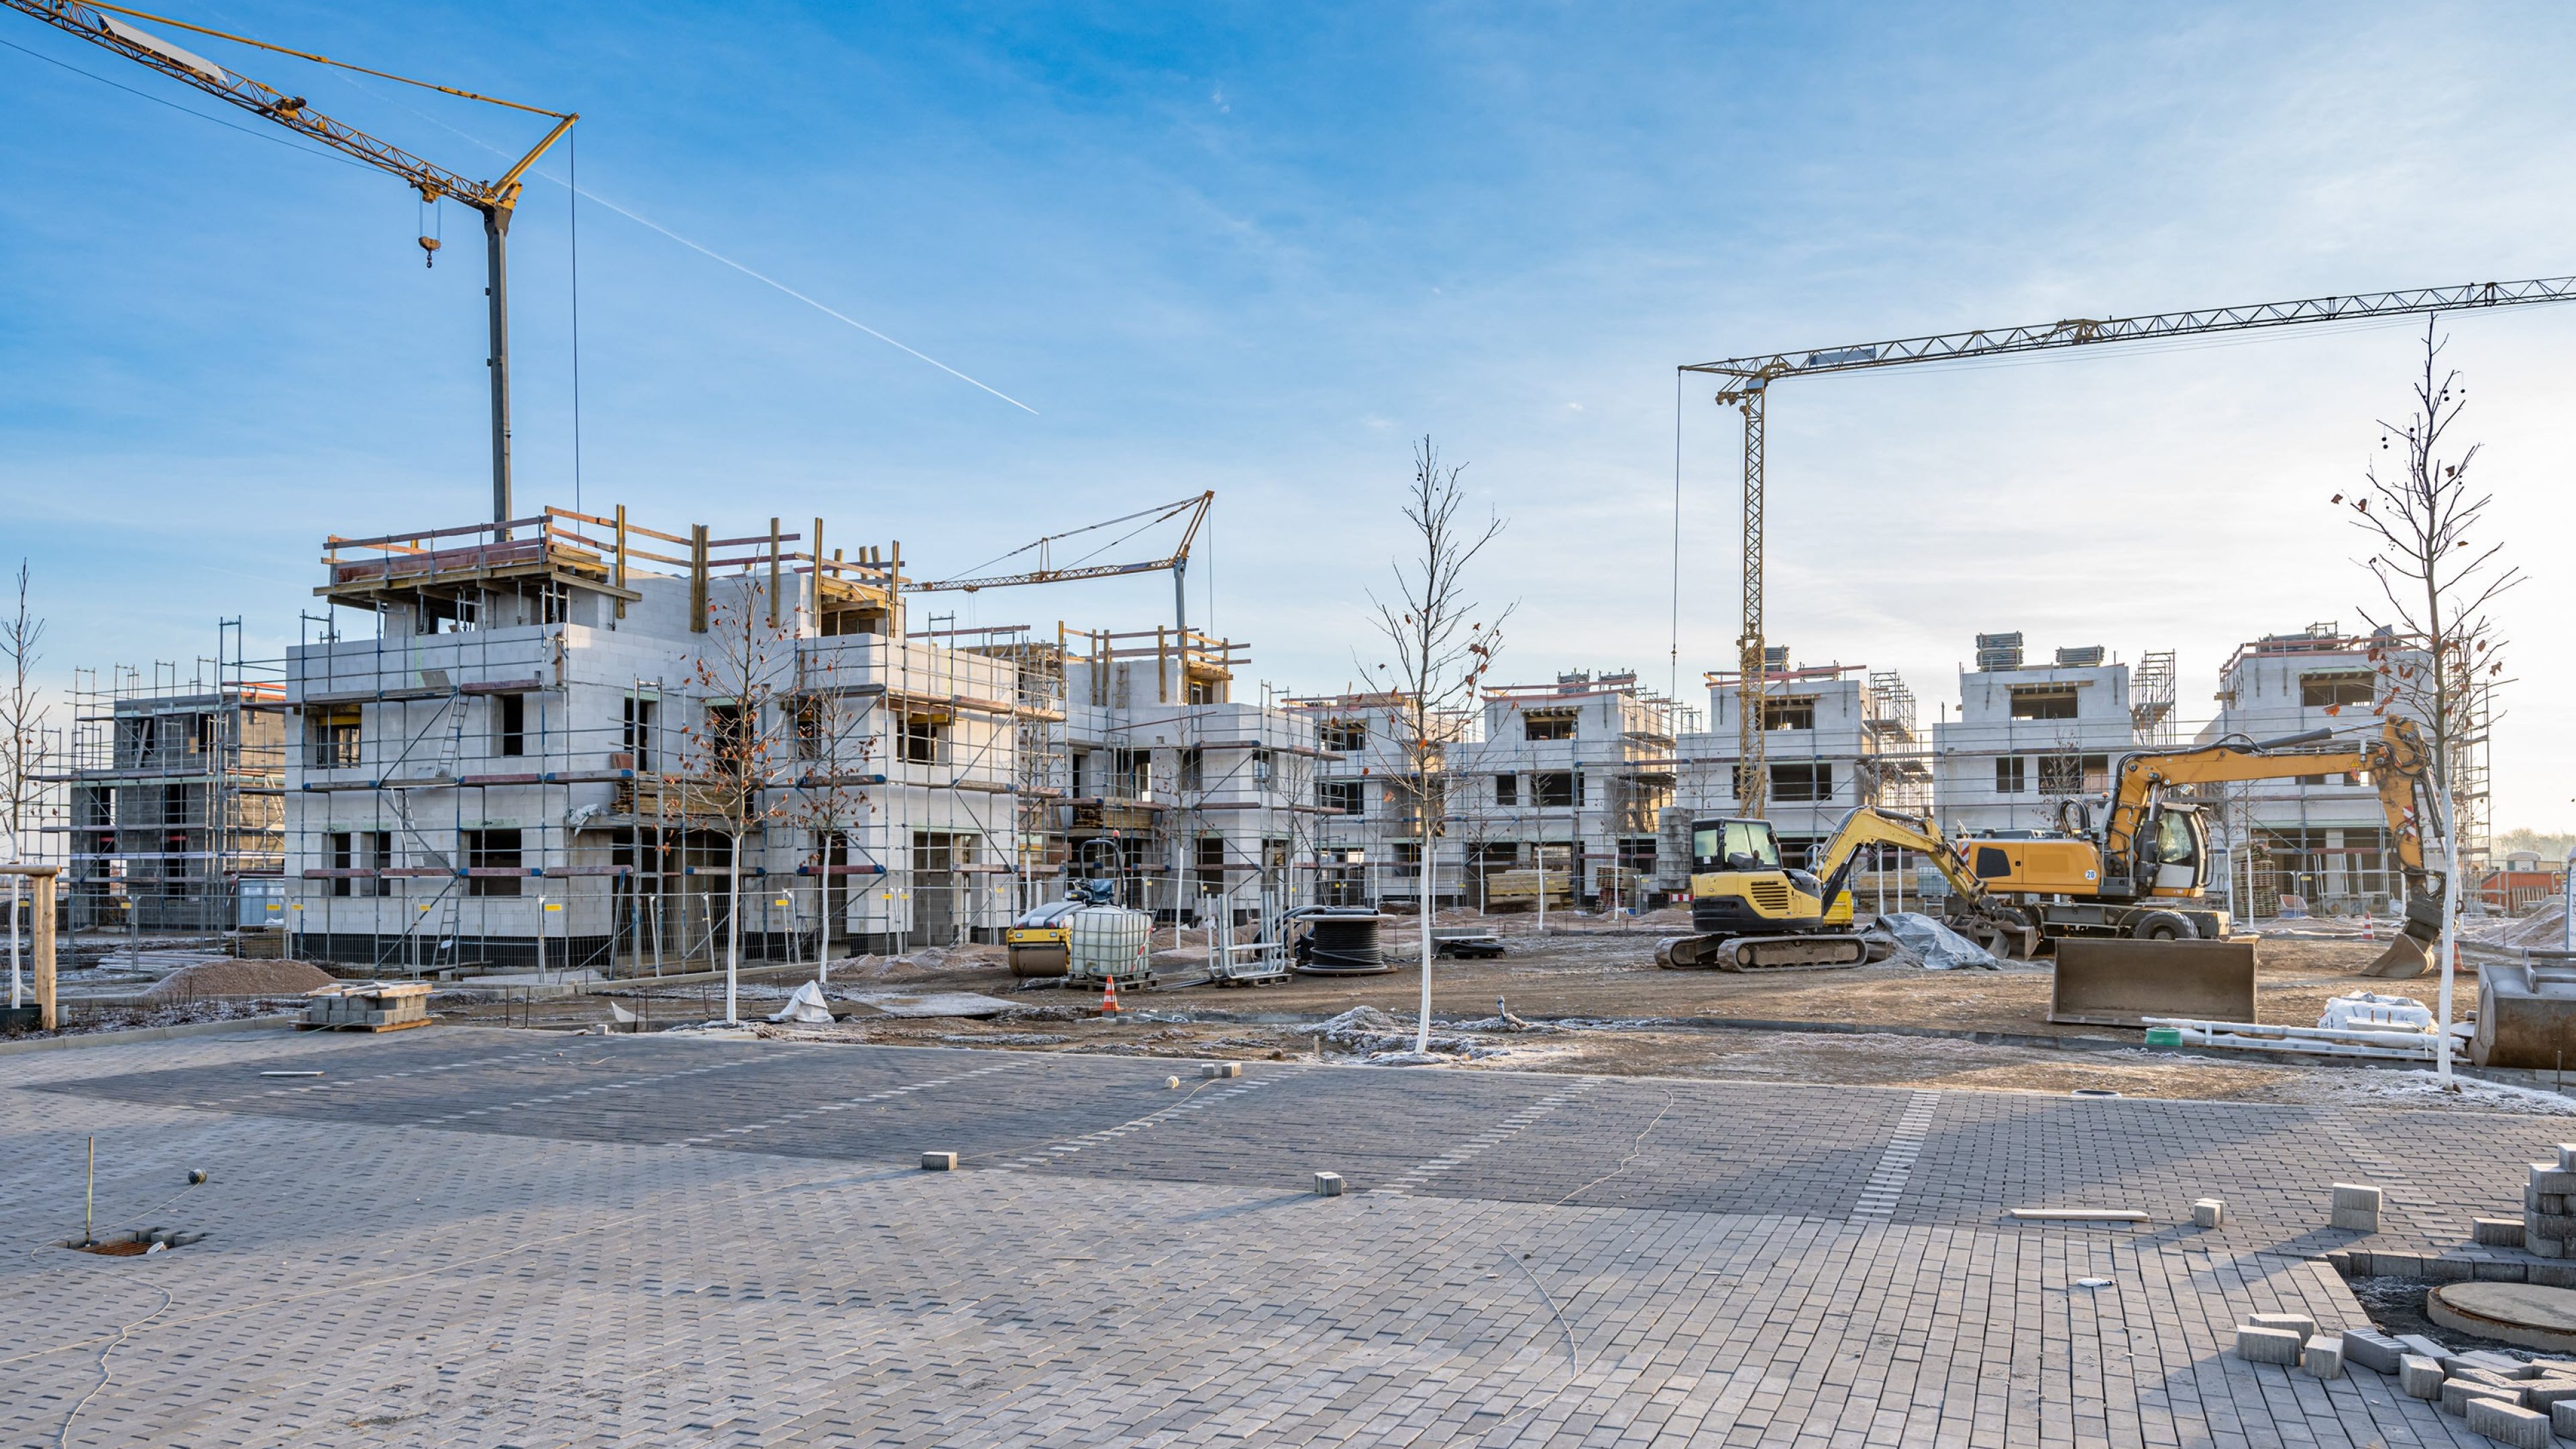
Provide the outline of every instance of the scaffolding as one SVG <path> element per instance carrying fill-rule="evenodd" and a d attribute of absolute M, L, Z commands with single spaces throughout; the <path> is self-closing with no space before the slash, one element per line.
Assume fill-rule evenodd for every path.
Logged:
<path fill-rule="evenodd" d="M 278 661 L 245 658 L 241 620 L 218 620 L 216 652 L 189 662 L 74 670 L 67 733 L 58 731 L 50 755 L 62 768 L 40 778 L 62 790 L 63 818 L 43 828 L 64 837 L 67 924 L 77 934 L 219 937 L 272 930 L 284 920 L 284 775 L 287 707 Z"/>
<path fill-rule="evenodd" d="M 2146 651 L 2133 673 L 2130 684 L 2130 707 L 2133 741 L 2140 749 L 2169 750 L 2178 743 L 2176 704 L 2176 667 L 2174 650 Z"/>

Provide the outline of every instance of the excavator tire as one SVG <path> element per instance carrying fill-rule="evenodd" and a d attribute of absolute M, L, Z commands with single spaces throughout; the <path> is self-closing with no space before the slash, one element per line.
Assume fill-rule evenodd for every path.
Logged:
<path fill-rule="evenodd" d="M 2151 911 L 2133 921 L 2129 934 L 2133 939 L 2163 941 L 2197 939 L 2198 933 L 2188 918 L 2172 911 Z"/>

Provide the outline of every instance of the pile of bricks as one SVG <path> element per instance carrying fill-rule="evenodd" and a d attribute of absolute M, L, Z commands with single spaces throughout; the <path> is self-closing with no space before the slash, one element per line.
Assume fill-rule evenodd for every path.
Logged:
<path fill-rule="evenodd" d="M 428 982 L 356 982 L 338 983 L 308 992 L 299 1026 L 303 1029 L 327 1029 L 384 1031 L 429 1025 L 431 1021 L 425 1007 L 432 988 Z"/>
<path fill-rule="evenodd" d="M 2560 1144 L 2555 1163 L 2531 1163 L 2526 1187 L 2520 1246 L 2539 1257 L 2570 1258 L 2570 1243 L 2576 1243 L 2576 1144 Z"/>
<path fill-rule="evenodd" d="M 2236 1329 L 2237 1356 L 2253 1362 L 2296 1366 L 2325 1380 L 2340 1377 L 2349 1364 L 2396 1377 L 2404 1394 L 2438 1402 L 2442 1411 L 2465 1419 L 2467 1429 L 2518 1449 L 2551 1449 L 2554 1435 L 2576 1439 L 2576 1361 L 2525 1362 L 2497 1352 L 2455 1353 L 2422 1334 L 2393 1337 L 2362 1328 L 2322 1335 L 2311 1318 L 2298 1314 L 2257 1314 Z"/>

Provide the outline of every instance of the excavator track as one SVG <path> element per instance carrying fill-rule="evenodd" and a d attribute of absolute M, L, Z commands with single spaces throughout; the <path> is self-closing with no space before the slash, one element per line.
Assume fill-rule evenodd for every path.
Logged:
<path fill-rule="evenodd" d="M 1658 967 L 1679 970 L 1709 969 L 1740 973 L 1785 970 L 1847 969 L 1867 964 L 1870 944 L 1857 933 L 1828 932 L 1790 935 L 1725 937 L 1708 936 L 1675 938 L 1661 943 L 1655 956 Z"/>

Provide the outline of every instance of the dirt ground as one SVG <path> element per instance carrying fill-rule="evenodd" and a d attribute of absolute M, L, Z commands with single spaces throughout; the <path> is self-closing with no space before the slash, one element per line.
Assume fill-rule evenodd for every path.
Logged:
<path fill-rule="evenodd" d="M 2108 1090 L 2138 1096 L 2576 1112 L 2576 1102 L 2477 1083 L 2464 1095 L 2440 1098 L 2414 1073 L 2340 1066 L 2304 1067 L 2162 1051 L 1991 1044 L 1866 1027 L 2143 1040 L 2135 1031 L 2048 1023 L 2049 964 L 2015 962 L 2002 971 L 1935 972 L 1895 966 L 1751 976 L 1657 970 L 1652 949 L 1674 927 L 1650 918 L 1633 929 L 1529 933 L 1526 922 L 1506 922 L 1507 954 L 1496 959 L 1436 963 L 1432 998 L 1447 1063 L 1462 1068 L 2030 1091 Z M 1363 1060 L 1403 1049 L 1419 996 L 1419 977 L 1411 966 L 1375 977 L 1300 977 L 1266 988 L 1187 987 L 1123 993 L 1134 1022 L 1100 1022 L 1093 992 L 1037 987 L 1011 978 L 996 947 L 970 947 L 921 962 L 835 963 L 835 997 L 909 988 L 979 992 L 1009 1001 L 1013 1009 L 993 1019 L 884 1017 L 859 1004 L 830 1026 L 760 1025 L 764 1036 L 1187 1058 Z M 2431 998 L 2432 978 L 2394 984 L 2356 974 L 2379 949 L 2356 941 L 2266 940 L 2258 945 L 2257 1020 L 2312 1026 L 2329 997 L 2372 988 Z M 596 1025 L 610 1014 L 596 998 L 440 1008 L 442 1018 L 565 1028 Z M 686 987 L 619 998 L 655 1029 L 720 1013 L 720 988 Z M 751 1020 L 777 1009 L 802 972 L 746 986 L 741 1015 Z M 1855 1025 L 1848 1034 L 1692 1024 L 1688 1019 Z M 1319 1028 L 1358 1007 L 1386 1014 L 1327 1035 Z M 1497 1019 L 1500 1006 L 1532 1027 L 1520 1031 Z M 1169 962 L 1177 974 L 1194 937 Z"/>

